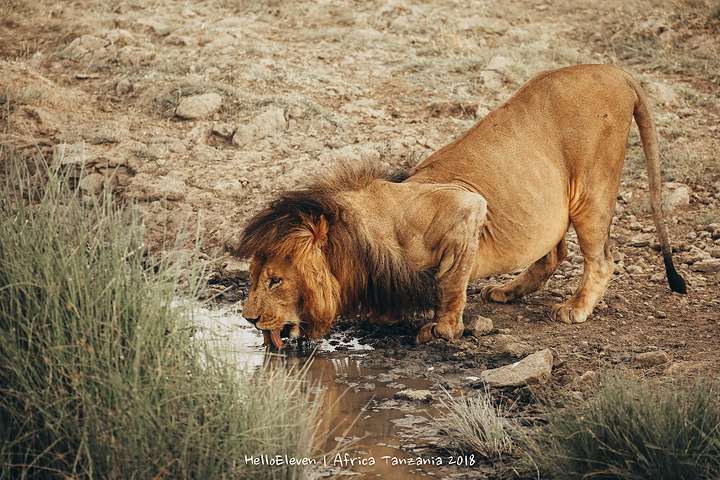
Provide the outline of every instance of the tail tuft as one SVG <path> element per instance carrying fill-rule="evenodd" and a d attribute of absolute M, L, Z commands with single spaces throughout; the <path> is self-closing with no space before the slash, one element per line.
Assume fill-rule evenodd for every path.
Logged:
<path fill-rule="evenodd" d="M 674 266 L 672 259 L 670 255 L 664 255 L 664 261 L 666 269 L 666 273 L 669 284 L 672 291 L 682 294 L 687 294 L 687 286 L 685 281 L 681 275 L 677 272 Z"/>

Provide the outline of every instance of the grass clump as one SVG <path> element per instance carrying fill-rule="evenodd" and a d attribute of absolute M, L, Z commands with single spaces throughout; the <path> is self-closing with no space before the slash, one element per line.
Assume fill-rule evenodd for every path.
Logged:
<path fill-rule="evenodd" d="M 465 453 L 476 453 L 488 458 L 498 458 L 505 454 L 511 454 L 513 450 L 513 443 L 510 433 L 510 428 L 502 407 L 495 405 L 490 395 L 487 393 L 474 395 L 464 394 L 454 397 L 448 395 L 449 401 L 441 400 L 441 404 L 449 411 L 441 420 L 441 429 L 447 433 L 453 448 Z"/>
<path fill-rule="evenodd" d="M 583 478 L 588 477 L 634 479 L 692 479 L 717 478 L 720 473 L 720 410 L 716 389 L 702 380 L 687 384 L 682 383 L 641 380 L 629 373 L 608 373 L 583 402 L 550 411 L 547 424 L 534 451 L 534 461 L 553 478 Z"/>
<path fill-rule="evenodd" d="M 179 268 L 166 259 L 149 263 L 143 243 L 143 225 L 133 206 L 117 206 L 108 193 L 88 197 L 72 187 L 57 158 L 49 167 L 40 157 L 36 176 L 31 174 L 15 152 L 4 147 L 0 149 L 0 410 L 0 479 L 89 478 L 300 478 L 303 471 L 292 465 L 256 466 L 244 462 L 245 454 L 308 457 L 314 424 L 303 378 L 279 368 L 245 374 L 192 337 L 192 299 L 200 284 L 202 266 L 196 260 Z M 174 303 L 181 276 L 190 302 Z"/>

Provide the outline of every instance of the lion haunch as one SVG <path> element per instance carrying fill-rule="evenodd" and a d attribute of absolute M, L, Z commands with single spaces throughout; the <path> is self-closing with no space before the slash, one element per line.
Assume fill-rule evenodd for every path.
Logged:
<path fill-rule="evenodd" d="M 585 260 L 583 278 L 577 290 L 566 302 L 553 306 L 550 317 L 564 323 L 584 323 L 602 296 L 614 272 L 609 235 L 632 118 L 638 125 L 647 163 L 651 206 L 671 290 L 685 294 L 685 282 L 673 266 L 669 241 L 662 215 L 658 140 L 650 103 L 637 82 L 624 71 L 604 65 L 582 65 L 540 73 L 458 139 L 440 150 L 405 175 L 393 175 L 374 164 L 344 165 L 306 189 L 284 193 L 251 220 L 243 232 L 235 255 L 252 259 L 253 284 L 242 314 L 265 333 L 265 343 L 281 347 L 280 332 L 289 328 L 289 336 L 323 337 L 336 316 L 361 310 L 379 320 L 396 319 L 405 314 L 434 310 L 434 318 L 416 335 L 419 344 L 438 337 L 452 339 L 462 334 L 468 281 L 525 267 L 523 272 L 507 285 L 484 288 L 482 299 L 507 303 L 541 287 L 568 255 L 564 237 L 572 222 Z"/>

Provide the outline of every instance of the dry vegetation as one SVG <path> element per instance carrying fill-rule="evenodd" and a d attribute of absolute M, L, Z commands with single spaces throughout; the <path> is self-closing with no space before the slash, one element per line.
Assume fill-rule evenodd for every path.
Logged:
<path fill-rule="evenodd" d="M 500 330 L 485 340 L 463 339 L 456 347 L 480 366 L 497 366 L 535 349 L 552 347 L 556 360 L 552 383 L 559 390 L 578 390 L 578 378 L 586 371 L 609 365 L 632 366 L 635 354 L 660 349 L 669 354 L 669 363 L 648 368 L 648 374 L 720 374 L 718 326 L 720 322 L 720 272 L 697 270 L 697 264 L 720 256 L 720 3 L 716 0 L 670 0 L 544 1 L 436 0 L 425 2 L 382 0 L 156 0 L 96 1 L 7 0 L 0 2 L 0 89 L 2 144 L 11 144 L 28 158 L 57 158 L 68 171 L 87 167 L 91 175 L 77 184 L 88 193 L 110 186 L 118 199 L 135 199 L 146 217 L 145 244 L 158 253 L 187 225 L 199 225 L 206 255 L 224 254 L 233 247 L 240 224 L 275 192 L 322 173 L 337 159 L 374 158 L 395 166 L 413 165 L 466 130 L 538 71 L 580 63 L 608 63 L 634 73 L 654 99 L 666 181 L 671 181 L 666 193 L 688 186 L 688 199 L 667 214 L 680 269 L 691 285 L 690 297 L 670 296 L 658 259 L 648 246 L 636 246 L 638 236 L 651 233 L 644 162 L 637 133 L 631 134 L 613 237 L 618 255 L 617 273 L 596 313 L 586 325 L 568 327 L 551 324 L 545 316 L 548 306 L 569 293 L 579 280 L 578 250 L 570 238 L 571 256 L 545 290 L 518 305 L 482 305 L 471 293 L 469 311 L 491 317 Z M 214 92 L 223 100 L 219 110 L 191 121 L 174 114 L 183 99 Z M 210 283 L 242 285 L 243 265 L 229 257 L 220 257 Z M 426 347 L 448 364 L 456 360 L 439 347 Z M 233 289 L 225 298 L 241 298 Z"/>

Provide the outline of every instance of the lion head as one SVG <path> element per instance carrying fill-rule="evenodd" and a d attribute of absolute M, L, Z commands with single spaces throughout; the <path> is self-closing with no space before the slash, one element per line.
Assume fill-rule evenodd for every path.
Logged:
<path fill-rule="evenodd" d="M 241 258 L 252 258 L 251 266 L 252 286 L 241 315 L 263 332 L 266 345 L 282 346 L 281 332 L 293 337 L 303 335 L 317 340 L 327 334 L 335 317 L 357 308 L 378 315 L 388 315 L 395 318 L 405 313 L 426 310 L 435 306 L 438 297 L 436 284 L 432 272 L 415 272 L 403 256 L 382 246 L 381 242 L 368 236 L 338 199 L 342 192 L 355 190 L 379 179 L 396 182 L 406 177 L 388 172 L 378 166 L 369 164 L 357 166 L 343 165 L 335 172 L 307 189 L 285 192 L 251 219 L 243 231 L 235 255 Z"/>

